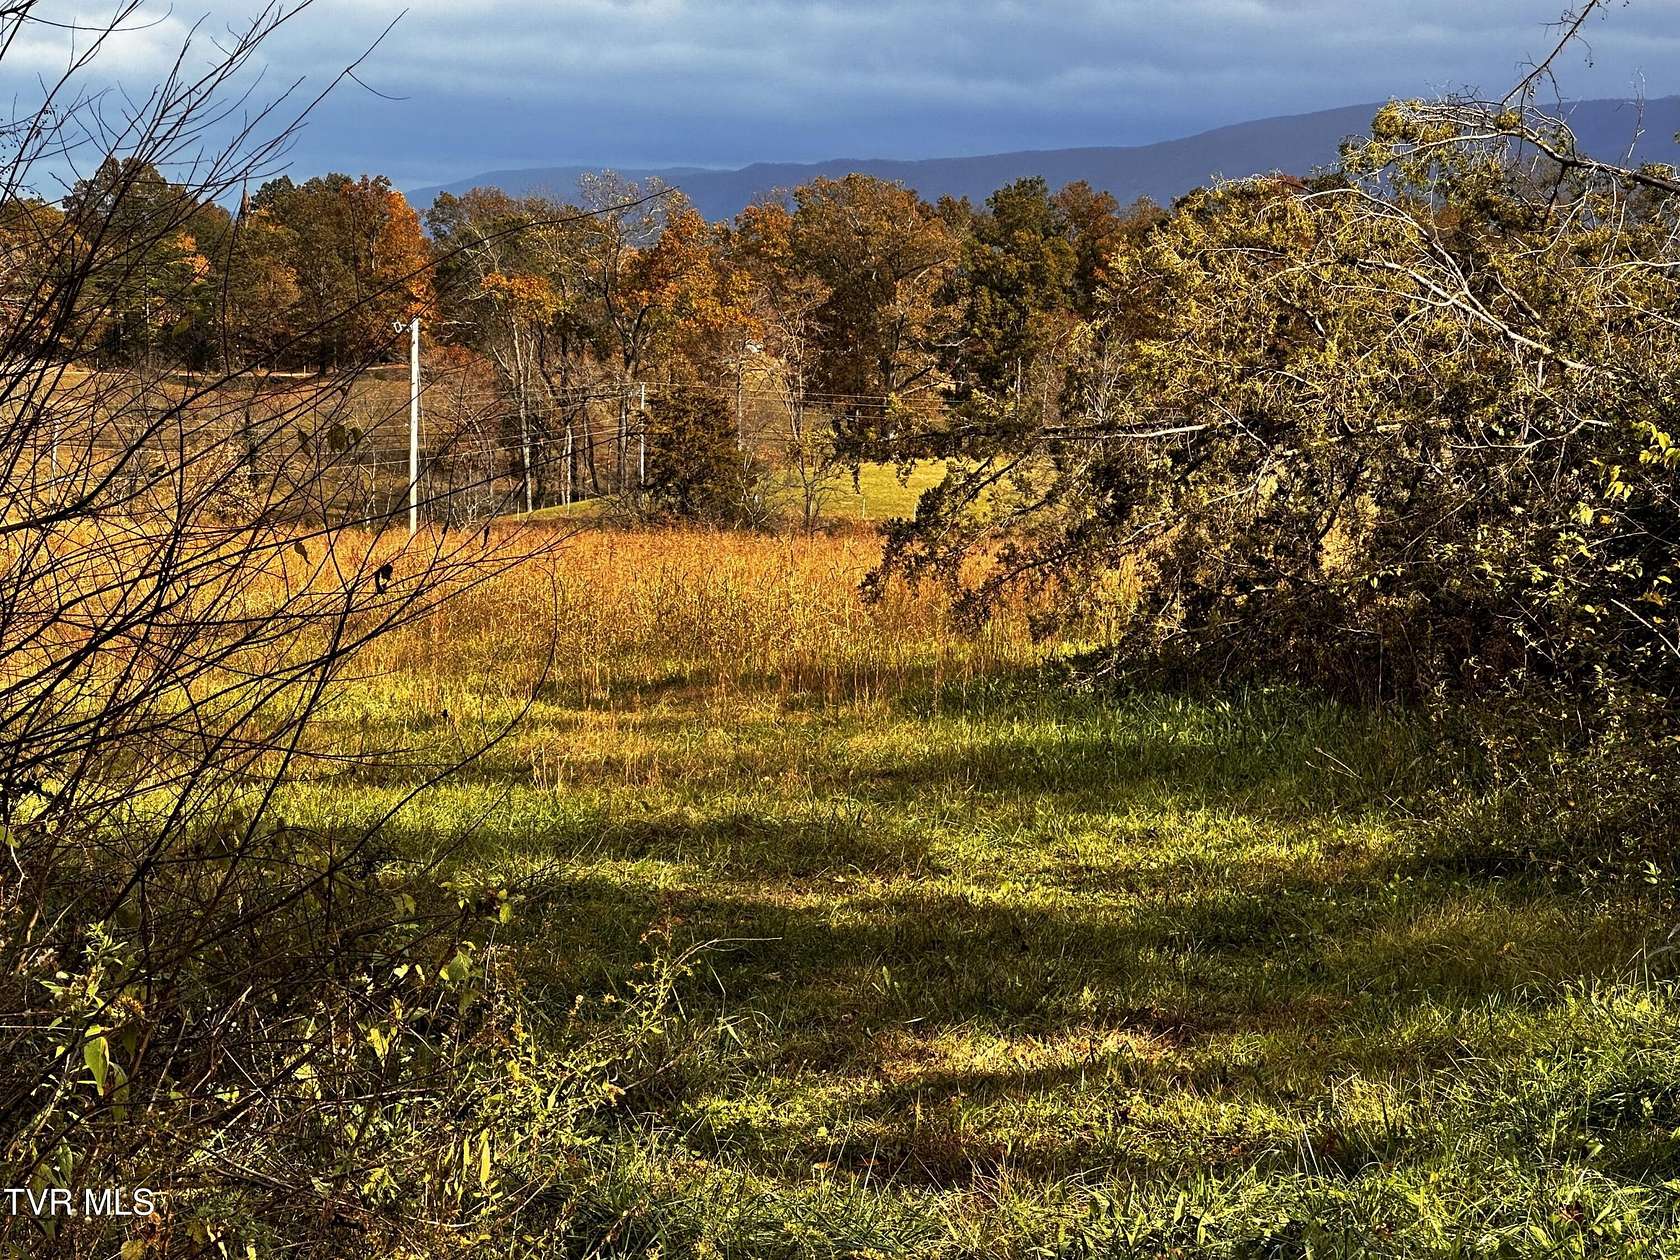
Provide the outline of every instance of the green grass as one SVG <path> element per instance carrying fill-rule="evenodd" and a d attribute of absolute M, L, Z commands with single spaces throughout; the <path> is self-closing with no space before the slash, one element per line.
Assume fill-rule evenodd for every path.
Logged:
<path fill-rule="evenodd" d="M 603 1119 L 561 1231 L 624 1255 L 920 1255 L 1671 1254 L 1680 1223 L 1680 1015 L 1657 894 L 1640 884 L 1583 888 L 1468 825 L 1476 800 L 1437 781 L 1424 726 L 1285 697 L 1105 700 L 1030 682 L 851 706 L 670 686 L 599 709 L 548 701 L 507 745 L 404 816 L 397 852 L 418 853 L 461 838 L 456 870 L 471 884 L 516 889 L 519 914 L 496 940 L 556 1022 L 580 996 L 627 992 L 649 955 L 649 930 L 673 949 L 711 941 L 679 986 L 685 1055 L 654 1079 L 637 1082 Z M 390 798 L 396 785 L 300 789 L 295 809 L 345 821 Z"/>
<path fill-rule="evenodd" d="M 862 464 L 855 483 L 849 475 L 837 477 L 822 501 L 821 517 L 830 521 L 882 521 L 913 516 L 921 494 L 944 478 L 945 466 L 941 460 L 916 464 L 902 481 L 896 466 L 872 463 Z M 585 499 L 570 505 L 545 507 L 528 514 L 520 513 L 520 519 L 532 521 L 588 520 L 599 517 L 605 500 Z M 800 509 L 800 493 L 796 485 L 779 485 L 776 498 L 785 516 L 796 516 Z"/>
<path fill-rule="evenodd" d="M 906 479 L 901 480 L 896 466 L 884 464 L 866 464 L 861 466 L 856 484 L 849 477 L 842 480 L 824 506 L 824 514 L 836 519 L 881 521 L 912 517 L 921 494 L 939 482 L 945 474 L 945 465 L 941 460 L 916 463 Z"/>

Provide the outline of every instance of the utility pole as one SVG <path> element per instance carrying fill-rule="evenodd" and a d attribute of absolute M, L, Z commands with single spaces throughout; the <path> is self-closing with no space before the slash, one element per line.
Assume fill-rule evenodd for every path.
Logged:
<path fill-rule="evenodd" d="M 420 317 L 416 314 L 407 326 L 411 335 L 410 356 L 410 395 L 408 525 L 410 539 L 418 533 L 419 493 L 419 440 L 421 379 L 420 374 Z M 400 321 L 393 325 L 394 330 L 400 331 L 404 326 Z"/>
<path fill-rule="evenodd" d="M 646 385 L 642 383 L 639 387 L 640 392 L 639 411 L 640 415 L 639 424 L 638 488 L 644 487 L 646 479 L 646 441 L 647 419 Z"/>
<path fill-rule="evenodd" d="M 564 483 L 563 502 L 569 506 L 574 500 L 574 471 L 575 467 L 574 450 L 573 423 L 568 414 L 565 435 L 564 462 L 565 485 Z"/>

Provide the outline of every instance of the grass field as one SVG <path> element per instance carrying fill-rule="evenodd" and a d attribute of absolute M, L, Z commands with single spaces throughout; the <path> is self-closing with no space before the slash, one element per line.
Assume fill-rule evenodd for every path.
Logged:
<path fill-rule="evenodd" d="M 903 477 L 895 466 L 876 463 L 861 464 L 855 479 L 847 475 L 837 476 L 822 498 L 820 516 L 826 522 L 884 521 L 912 516 L 921 494 L 944 478 L 945 465 L 941 460 L 918 463 Z M 607 500 L 585 499 L 567 506 L 541 508 L 527 515 L 533 521 L 570 521 L 598 519 Z M 784 481 L 777 485 L 774 499 L 780 515 L 790 520 L 799 516 L 800 497 L 797 487 Z"/>
<path fill-rule="evenodd" d="M 899 591 L 873 609 L 854 595 L 874 545 L 863 533 L 801 542 L 695 534 L 589 534 L 391 644 L 334 715 L 341 737 L 385 737 L 412 749 L 411 771 L 299 785 L 289 808 L 323 821 L 365 818 L 536 696 L 522 724 L 469 771 L 402 814 L 391 861 L 444 850 L 463 884 L 512 890 L 516 911 L 484 947 L 530 986 L 538 1035 L 559 1038 L 629 1002 L 659 962 L 697 945 L 657 1022 L 660 1070 L 616 1077 L 586 1139 L 559 1153 L 516 1139 L 500 1158 L 552 1166 L 553 1193 L 512 1213 L 508 1236 L 552 1230 L 577 1254 L 686 1256 L 1519 1255 L 1675 1254 L 1680 1238 L 1680 1061 L 1668 890 L 1638 879 L 1586 880 L 1537 856 L 1537 837 L 1502 831 L 1497 800 L 1467 773 L 1456 783 L 1431 725 L 1406 715 L 1358 712 L 1283 693 L 1206 700 L 1094 693 L 1064 682 L 1014 621 L 968 635 L 932 595 Z"/>
<path fill-rule="evenodd" d="M 844 480 L 826 506 L 826 514 L 851 519 L 878 521 L 912 516 L 922 492 L 938 483 L 944 475 L 945 465 L 938 461 L 916 464 L 903 479 L 893 466 L 867 463 L 861 467 L 856 481 Z"/>

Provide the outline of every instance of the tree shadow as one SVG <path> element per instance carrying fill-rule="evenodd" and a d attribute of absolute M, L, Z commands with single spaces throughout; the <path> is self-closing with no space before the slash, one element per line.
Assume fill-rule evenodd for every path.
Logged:
<path fill-rule="evenodd" d="M 1204 738 L 1077 714 L 1063 729 L 1008 722 L 804 767 L 798 807 L 742 792 L 636 816 L 616 792 L 524 832 L 487 835 L 485 849 L 529 862 L 519 920 L 500 935 L 534 989 L 562 1010 L 575 994 L 630 983 L 655 925 L 679 948 L 713 941 L 681 988 L 686 1013 L 751 1017 L 752 1041 L 724 1076 L 674 1085 L 662 1108 L 766 1087 L 829 1090 L 859 1117 L 842 1138 L 691 1125 L 694 1138 L 774 1164 L 791 1160 L 950 1186 L 1014 1171 L 1060 1177 L 1094 1165 L 1145 1170 L 1188 1157 L 1167 1116 L 1137 1120 L 1136 1099 L 1197 1098 L 1234 1116 L 1288 1117 L 1290 1124 L 1234 1119 L 1202 1148 L 1233 1168 L 1265 1161 L 1356 1168 L 1422 1139 L 1413 1131 L 1341 1117 L 1330 1103 L 1338 1079 L 1419 1083 L 1474 1053 L 1493 1007 L 1547 1008 L 1569 984 L 1626 974 L 1647 929 L 1637 914 L 1568 896 L 1522 862 L 1418 825 L 1388 827 L 1381 810 L 1404 760 L 1371 727 L 1338 745 L 1313 724 L 1269 736 L 1242 726 Z M 987 852 L 953 856 L 920 809 L 924 799 L 958 801 L 972 822 L 1042 816 L 1132 831 L 1088 852 L 1046 849 L 1021 877 Z M 1196 850 L 1165 841 L 1147 818 L 1170 808 L 1205 811 L 1226 826 L 1219 843 Z M 1061 1109 L 1057 1123 L 1014 1133 L 998 1117 L 1047 1098 Z M 973 1050 L 976 1043 L 1047 1047 L 1039 1061 L 1000 1069 Z M 930 1122 L 956 1101 L 980 1120 Z M 726 780 L 759 763 L 755 751 L 717 773 Z M 1361 838 L 1352 823 L 1376 818 L 1381 842 Z M 1334 745 L 1339 769 L 1311 755 Z M 681 714 L 657 715 L 671 729 L 688 724 Z"/>

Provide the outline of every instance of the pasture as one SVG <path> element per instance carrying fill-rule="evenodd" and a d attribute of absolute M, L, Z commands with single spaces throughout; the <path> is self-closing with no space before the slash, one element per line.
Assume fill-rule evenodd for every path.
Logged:
<path fill-rule="evenodd" d="M 965 630 L 934 593 L 896 589 L 874 607 L 855 594 L 878 544 L 862 530 L 798 540 L 691 532 L 589 532 L 378 646 L 330 712 L 327 737 L 403 749 L 376 771 L 319 771 L 288 789 L 286 812 L 332 830 L 374 817 L 448 760 L 512 727 L 461 775 L 420 795 L 382 842 L 385 862 L 441 861 L 462 889 L 491 890 L 510 907 L 483 943 L 484 971 L 519 977 L 533 1039 L 564 1047 L 634 1011 L 656 1054 L 604 1070 L 588 1120 L 562 1142 L 509 1118 L 496 1165 L 544 1182 L 540 1201 L 509 1204 L 506 1237 L 600 1255 L 900 1256 L 1441 1254 L 1504 1255 L 1669 1254 L 1680 1223 L 1680 1070 L 1667 883 L 1570 862 L 1444 724 L 1269 691 L 1205 698 L 1116 693 L 1080 683 L 1060 662 L 1078 644 L 1033 642 L 1018 615 Z"/>

